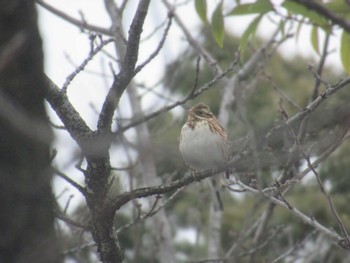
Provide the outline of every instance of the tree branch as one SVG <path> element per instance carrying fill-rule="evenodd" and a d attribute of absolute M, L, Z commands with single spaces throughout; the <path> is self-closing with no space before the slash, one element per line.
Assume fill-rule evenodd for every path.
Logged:
<path fill-rule="evenodd" d="M 113 32 L 111 30 L 100 27 L 93 25 L 88 24 L 84 21 L 81 21 L 70 16 L 63 12 L 48 4 L 41 0 L 36 0 L 36 3 L 45 9 L 61 18 L 66 21 L 80 28 L 80 29 L 84 29 L 98 33 L 100 33 L 104 35 L 113 36 Z"/>
<path fill-rule="evenodd" d="M 348 77 L 331 86 L 328 88 L 322 93 L 313 101 L 307 105 L 304 109 L 286 121 L 286 124 L 289 125 L 302 120 L 312 112 L 324 101 L 336 92 L 350 84 L 350 77 Z M 278 125 L 277 125 L 266 134 L 265 138 L 270 138 L 273 133 L 284 126 L 285 126 L 285 122 L 282 122 Z"/>
<path fill-rule="evenodd" d="M 66 92 L 68 87 L 68 86 L 71 82 L 77 75 L 79 73 L 84 70 L 88 63 L 92 60 L 94 56 L 100 52 L 105 46 L 114 41 L 114 39 L 109 39 L 107 40 L 102 40 L 100 44 L 95 48 L 92 47 L 88 56 L 71 74 L 67 77 L 65 82 L 62 87 L 62 92 Z"/>
<path fill-rule="evenodd" d="M 143 26 L 148 10 L 150 0 L 141 0 L 138 5 L 137 10 L 129 30 L 129 34 L 125 57 L 123 62 L 121 66 L 121 70 L 119 74 L 115 76 L 114 81 L 108 93 L 104 103 L 99 117 L 98 124 L 98 130 L 102 131 L 102 130 L 106 131 L 111 129 L 112 120 L 114 113 L 116 107 L 118 106 L 120 98 L 124 92 L 127 86 L 135 74 L 135 67 L 138 57 L 138 53 L 140 38 L 142 31 Z"/>
<path fill-rule="evenodd" d="M 343 239 L 340 235 L 324 226 L 317 221 L 317 220 L 306 215 L 296 208 L 292 206 L 288 203 L 273 196 L 266 194 L 264 194 L 264 196 L 277 205 L 278 205 L 287 209 L 293 214 L 307 224 L 312 226 L 319 231 L 323 233 L 327 236 L 333 240 L 337 241 L 338 243 L 342 241 Z M 251 187 L 248 186 L 239 181 L 238 180 L 238 184 L 243 188 L 251 192 L 256 194 L 260 194 L 264 193 L 264 191 L 260 191 Z"/>
<path fill-rule="evenodd" d="M 199 43 L 191 34 L 190 32 L 180 18 L 176 13 L 173 6 L 166 0 L 162 0 L 163 4 L 167 7 L 168 11 L 168 12 L 172 13 L 176 22 L 181 29 L 185 36 L 189 44 L 196 50 L 198 54 L 204 58 L 204 59 L 213 70 L 215 74 L 222 74 L 223 70 L 220 67 L 218 63 L 210 53 L 201 45 Z"/>
<path fill-rule="evenodd" d="M 70 102 L 68 98 L 66 93 L 60 90 L 57 86 L 50 78 L 46 76 L 47 86 L 46 99 L 49 103 L 52 108 L 56 113 L 62 122 L 64 123 L 65 127 L 71 136 L 77 143 L 85 154 L 90 155 L 94 155 L 99 154 L 99 152 L 103 147 L 98 145 L 102 142 L 103 138 L 97 141 L 92 139 L 97 136 L 87 125 L 80 115 L 73 106 Z"/>
<path fill-rule="evenodd" d="M 162 209 L 176 197 L 178 196 L 178 194 L 182 192 L 185 188 L 183 186 L 182 188 L 178 188 L 170 197 L 161 204 L 158 207 L 154 206 L 150 209 L 150 211 L 135 220 L 134 221 L 122 226 L 115 231 L 118 233 L 119 233 L 137 224 L 142 222 L 148 218 L 152 217 L 154 215 Z"/>
<path fill-rule="evenodd" d="M 86 189 L 82 186 L 73 180 L 65 174 L 60 171 L 54 167 L 51 167 L 53 170 L 55 174 L 56 174 L 65 180 L 70 184 L 76 188 L 78 190 L 85 196 L 87 193 L 86 194 Z"/>
<path fill-rule="evenodd" d="M 349 34 L 350 32 L 350 23 L 349 21 L 338 16 L 325 7 L 323 5 L 312 0 L 292 0 L 304 6 L 309 9 L 314 11 L 330 20 L 333 23 L 338 25 L 348 32 Z"/>
<path fill-rule="evenodd" d="M 315 176 L 319 185 L 321 192 L 325 197 L 327 201 L 333 215 L 338 225 L 341 230 L 344 242 L 346 243 L 349 248 L 350 246 L 350 240 L 345 226 L 338 213 L 336 209 L 333 201 L 331 197 L 328 192 L 327 192 L 321 179 L 318 173 L 315 168 L 312 164 L 309 157 L 305 152 L 298 139 L 296 135 L 289 125 L 286 124 L 287 127 L 289 132 L 292 136 L 299 150 L 303 157 L 306 161 L 308 166 L 311 170 Z M 283 197 L 282 192 L 279 196 Z M 287 204 L 288 204 L 286 200 L 285 202 Z"/>
<path fill-rule="evenodd" d="M 148 59 L 138 66 L 137 66 L 135 70 L 135 74 L 137 74 L 139 72 L 150 62 L 158 55 L 164 44 L 170 28 L 171 26 L 173 14 L 171 13 L 169 13 L 168 18 L 168 22 L 163 34 L 162 38 L 159 43 L 155 51 L 150 55 Z"/>
<path fill-rule="evenodd" d="M 113 211 L 119 210 L 122 206 L 131 200 L 138 198 L 142 198 L 150 196 L 164 194 L 169 192 L 174 191 L 195 181 L 199 182 L 208 177 L 220 174 L 221 172 L 225 171 L 225 168 L 220 168 L 213 171 L 212 169 L 202 172 L 186 176 L 183 178 L 175 181 L 167 185 L 163 185 L 151 187 L 140 188 L 130 191 L 124 193 L 118 196 L 114 201 L 112 207 Z"/>

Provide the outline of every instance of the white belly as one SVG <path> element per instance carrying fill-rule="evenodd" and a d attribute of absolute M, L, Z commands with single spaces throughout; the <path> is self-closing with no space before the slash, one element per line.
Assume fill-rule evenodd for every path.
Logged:
<path fill-rule="evenodd" d="M 195 129 L 191 129 L 186 123 L 182 128 L 179 148 L 185 162 L 193 168 L 197 170 L 201 170 L 212 169 L 224 165 L 226 161 L 224 152 L 223 147 L 225 147 L 224 143 L 221 137 L 217 133 L 212 133 L 207 125 L 197 125 Z"/>

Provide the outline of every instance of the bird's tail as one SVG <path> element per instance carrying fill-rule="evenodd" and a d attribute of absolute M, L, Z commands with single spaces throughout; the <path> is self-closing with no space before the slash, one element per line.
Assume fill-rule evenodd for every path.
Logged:
<path fill-rule="evenodd" d="M 214 201 L 214 211 L 222 211 L 224 210 L 224 206 L 222 200 L 219 187 L 220 187 L 219 183 L 218 182 L 218 178 L 212 178 L 211 183 L 213 190 L 212 188 L 212 192 L 215 194 Z"/>

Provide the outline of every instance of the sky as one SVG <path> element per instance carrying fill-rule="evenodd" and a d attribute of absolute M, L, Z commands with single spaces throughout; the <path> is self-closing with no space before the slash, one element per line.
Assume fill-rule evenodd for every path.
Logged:
<path fill-rule="evenodd" d="M 61 88 L 66 79 L 88 55 L 90 48 L 88 35 L 80 32 L 76 27 L 38 6 L 39 18 L 39 25 L 44 43 L 45 63 L 45 70 L 48 76 Z M 87 66 L 86 70 L 78 75 L 72 82 L 68 89 L 68 93 L 70 100 L 90 127 L 95 130 L 99 110 L 112 81 L 112 73 L 109 59 L 105 56 L 99 55 Z M 137 81 L 151 86 L 158 82 L 162 77 L 166 63 L 179 59 L 178 55 L 189 46 L 181 32 L 174 22 L 162 51 L 137 77 Z M 83 17 L 88 23 L 108 28 L 110 24 L 108 16 L 101 1 L 88 0 L 46 0 L 46 2 L 78 19 Z M 58 150 L 55 164 L 79 183 L 83 184 L 83 176 L 74 167 L 75 162 L 72 162 L 72 152 L 77 152 L 77 147 L 74 141 L 69 137 L 65 131 L 56 131 L 56 140 L 53 146 Z M 280 47 L 281 54 L 290 59 L 299 54 L 310 59 L 310 63 L 318 59 L 317 54 L 313 51 L 309 41 L 310 28 L 304 27 L 301 32 L 298 42 L 293 38 L 289 40 Z M 153 28 L 164 22 L 166 18 L 166 12 L 164 12 L 164 5 L 159 1 L 153 1 L 144 27 L 143 36 L 147 36 L 153 32 Z M 82 196 L 73 188 L 65 183 L 60 178 L 56 178 L 53 184 L 57 196 L 61 193 L 59 201 L 63 205 L 73 196 L 72 205 L 68 208 L 69 212 L 73 211 L 75 206 L 82 200 Z M 194 10 L 192 1 L 188 5 L 183 5 L 176 11 L 189 27 L 196 37 L 199 37 L 196 30 L 201 23 Z M 254 16 L 239 17 L 230 17 L 225 19 L 225 25 L 227 30 L 237 35 L 241 35 Z M 162 35 L 162 30 L 142 43 L 139 55 L 139 62 L 146 60 L 157 45 Z M 258 35 L 263 38 L 267 38 L 273 33 L 271 21 L 265 19 L 263 23 L 259 26 Z M 130 0 L 126 12 L 126 19 L 124 23 L 126 32 L 131 20 L 137 0 Z M 143 100 L 143 106 L 149 110 L 157 101 L 157 97 L 149 93 Z M 119 105 L 125 116 L 130 115 L 130 108 L 127 97 L 123 96 Z M 336 51 L 328 62 L 337 71 L 341 70 L 340 62 Z M 48 105 L 48 112 L 53 123 L 60 124 L 59 120 Z M 337 34 L 332 39 L 332 48 L 337 50 L 339 44 L 336 40 Z M 219 1 L 210 1 L 209 14 Z M 107 50 L 114 55 L 113 43 Z M 157 90 L 162 93 L 162 87 L 158 86 Z M 133 132 L 129 130 L 129 135 L 133 137 Z M 118 70 L 113 66 L 114 71 Z M 273 1 L 277 3 L 282 1 Z M 115 163 L 116 166 L 121 164 Z"/>

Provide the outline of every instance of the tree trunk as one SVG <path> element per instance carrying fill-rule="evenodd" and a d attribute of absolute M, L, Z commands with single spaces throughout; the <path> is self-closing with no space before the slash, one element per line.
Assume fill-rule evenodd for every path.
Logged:
<path fill-rule="evenodd" d="M 49 149 L 52 137 L 47 121 L 44 105 L 45 83 L 43 72 L 43 63 L 42 44 L 37 25 L 37 16 L 33 1 L 7 0 L 0 0 L 0 132 L 0 209 L 1 213 L 0 222 L 0 262 L 60 262 L 54 231 L 53 196 L 51 188 L 50 154 Z"/>

